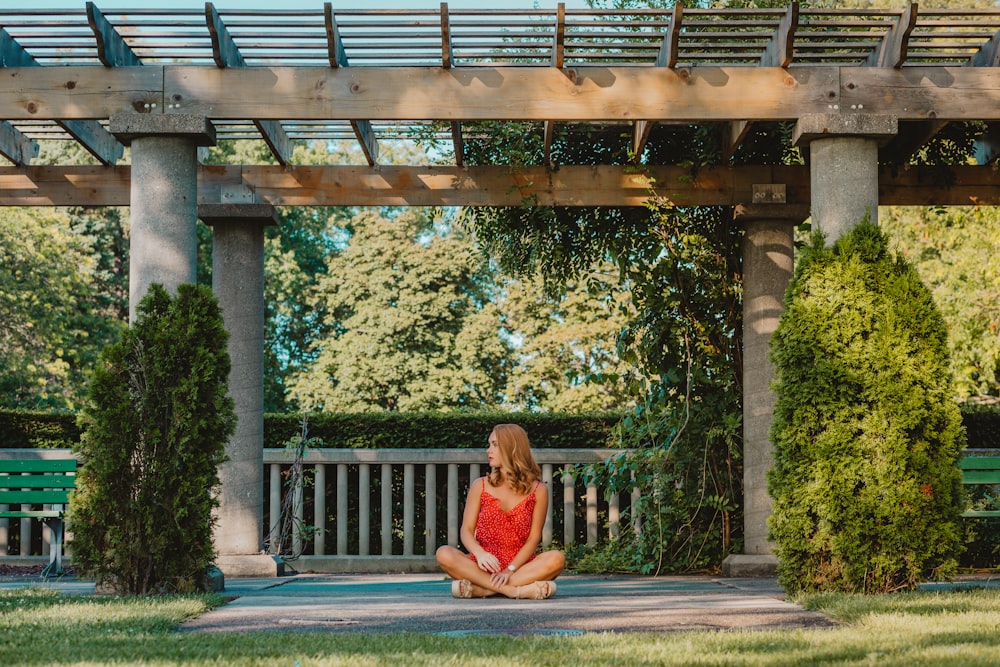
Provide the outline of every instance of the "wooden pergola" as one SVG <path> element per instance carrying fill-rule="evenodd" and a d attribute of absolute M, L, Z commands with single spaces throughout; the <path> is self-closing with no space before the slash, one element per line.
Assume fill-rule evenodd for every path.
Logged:
<path fill-rule="evenodd" d="M 791 225 L 807 216 L 832 235 L 882 205 L 1000 205 L 1000 179 L 996 165 L 1000 109 L 1000 9 L 805 10 L 794 3 L 778 9 L 568 10 L 562 5 L 536 10 L 452 10 L 446 3 L 429 10 L 334 9 L 328 2 L 308 11 L 220 11 L 210 3 L 193 9 L 102 10 L 90 2 L 75 10 L 0 9 L 0 152 L 11 164 L 0 168 L 0 206 L 131 206 L 132 212 L 131 298 L 134 304 L 150 281 L 178 284 L 191 278 L 193 227 L 198 217 L 213 225 L 217 250 L 215 280 L 224 312 L 262 312 L 262 238 L 275 206 L 377 205 L 520 206 L 528 199 L 542 206 L 635 206 L 655 196 L 680 205 L 731 205 L 746 224 L 744 333 L 746 538 L 748 557 L 769 558 L 764 522 L 770 508 L 763 476 L 771 462 L 767 431 L 773 407 L 766 350 L 791 270 Z M 470 164 L 465 142 L 490 140 L 484 121 L 529 123 L 544 147 L 538 165 Z M 222 515 L 245 527 L 217 534 L 221 554 L 253 554 L 259 542 L 259 497 L 227 495 L 225 486 L 251 487 L 260 481 L 237 472 L 223 478 Z M 559 125 L 618 137 L 637 164 L 558 164 L 552 149 Z M 948 179 L 906 165 L 949 124 L 970 122 L 978 129 L 975 159 L 949 168 Z M 663 160 L 650 164 L 650 148 L 695 125 L 713 125 L 723 163 L 697 172 Z M 749 155 L 757 131 L 785 122 L 808 162 L 800 165 L 754 164 Z M 228 140 L 263 140 L 271 150 L 273 164 L 204 165 L 197 160 L 197 147 Z M 296 143 L 356 141 L 364 158 L 358 164 L 296 165 Z M 451 147 L 447 163 L 437 148 L 410 165 L 380 165 L 380 146 L 417 135 L 435 137 Z M 96 159 L 90 164 L 32 165 L 40 140 L 75 141 Z M 233 357 L 259 364 L 263 316 L 254 322 L 228 323 Z M 239 431 L 229 451 L 231 461 L 251 468 L 260 458 L 260 433 Z M 251 381 L 235 393 L 242 430 L 259 419 L 260 399 Z M 229 283 L 249 277 L 258 295 L 250 299 Z M 157 264 L 167 255 L 182 257 L 181 268 Z M 122 159 L 131 144 L 130 165 Z"/>

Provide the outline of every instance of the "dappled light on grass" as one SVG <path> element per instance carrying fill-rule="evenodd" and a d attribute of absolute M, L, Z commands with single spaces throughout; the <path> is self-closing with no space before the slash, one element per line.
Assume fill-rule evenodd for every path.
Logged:
<path fill-rule="evenodd" d="M 807 607 L 830 615 L 844 625 L 833 629 L 695 632 L 655 634 L 588 634 L 576 636 L 462 636 L 319 632 L 249 633 L 178 633 L 172 631 L 185 619 L 201 614 L 223 601 L 219 596 L 182 596 L 159 598 L 102 598 L 62 595 L 47 590 L 0 591 L 0 665 L 104 665 L 141 663 L 152 666 L 319 667 L 393 665 L 533 666 L 538 665 L 743 665 L 755 667 L 802 664 L 941 666 L 992 665 L 1000 663 L 1000 589 L 870 596 L 851 595 L 814 595 L 799 601 Z"/>

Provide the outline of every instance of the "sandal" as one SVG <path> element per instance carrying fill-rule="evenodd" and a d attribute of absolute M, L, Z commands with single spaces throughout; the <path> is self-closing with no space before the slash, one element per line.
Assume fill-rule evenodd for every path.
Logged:
<path fill-rule="evenodd" d="M 471 581 L 467 579 L 458 579 L 452 581 L 451 588 L 451 593 L 453 597 L 463 599 L 468 599 L 472 597 L 473 587 Z"/>
<path fill-rule="evenodd" d="M 538 581 L 528 585 L 516 587 L 515 594 L 515 599 L 534 599 L 538 600 L 551 598 L 556 592 L 556 583 L 553 581 Z M 528 589 L 528 595 L 522 595 L 522 589 Z"/>

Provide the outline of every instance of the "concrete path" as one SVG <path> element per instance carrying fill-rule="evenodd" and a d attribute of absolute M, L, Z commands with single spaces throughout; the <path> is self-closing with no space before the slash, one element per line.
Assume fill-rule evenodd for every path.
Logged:
<path fill-rule="evenodd" d="M 560 576 L 556 595 L 549 600 L 455 599 L 450 596 L 450 581 L 439 575 L 297 575 L 275 585 L 244 591 L 235 601 L 184 625 L 181 630 L 217 632 L 281 630 L 339 632 L 423 632 L 457 634 L 575 634 L 585 632 L 622 631 L 655 632 L 690 629 L 707 629 L 832 626 L 830 620 L 784 601 L 782 592 L 773 580 L 734 580 L 706 577 Z M 227 582 L 227 590 L 234 593 L 236 582 Z"/>
<path fill-rule="evenodd" d="M 433 574 L 344 575 L 302 574 L 271 579 L 227 579 L 225 595 L 233 599 L 226 605 L 182 625 L 181 632 L 308 631 L 381 633 L 420 632 L 452 634 L 578 634 L 588 632 L 662 632 L 697 629 L 760 629 L 834 626 L 827 618 L 787 602 L 774 579 L 737 579 L 691 576 L 662 577 L 565 575 L 557 579 L 558 591 L 550 600 L 455 599 L 450 596 L 450 580 Z M 93 594 L 93 584 L 69 577 L 42 584 L 38 578 L 0 577 L 0 589 L 32 584 L 77 594 Z"/>

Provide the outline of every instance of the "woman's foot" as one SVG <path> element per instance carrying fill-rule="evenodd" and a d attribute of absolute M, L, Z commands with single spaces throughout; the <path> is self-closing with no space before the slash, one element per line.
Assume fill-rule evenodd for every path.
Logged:
<path fill-rule="evenodd" d="M 554 595 L 557 587 L 555 581 L 538 581 L 528 585 L 516 587 L 515 595 L 515 599 L 548 599 Z"/>
<path fill-rule="evenodd" d="M 451 590 L 452 596 L 456 598 L 467 599 L 472 597 L 473 584 L 467 579 L 457 579 L 452 581 Z"/>

